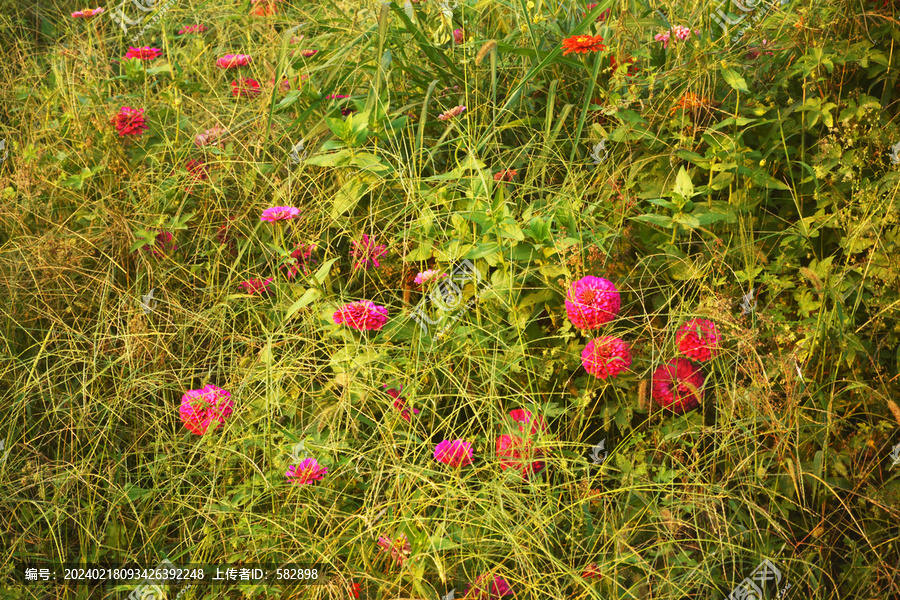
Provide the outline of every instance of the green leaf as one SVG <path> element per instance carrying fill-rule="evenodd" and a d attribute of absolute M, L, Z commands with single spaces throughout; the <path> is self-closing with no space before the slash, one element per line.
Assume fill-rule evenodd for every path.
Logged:
<path fill-rule="evenodd" d="M 472 259 L 476 259 L 481 258 L 493 253 L 500 251 L 500 245 L 496 242 L 491 242 L 489 243 L 483 243 L 476 245 L 476 247 L 465 256 L 465 258 Z"/>
<path fill-rule="evenodd" d="M 731 87 L 737 91 L 747 94 L 751 93 L 750 92 L 743 77 L 742 77 L 735 71 L 729 68 L 726 67 L 722 68 L 722 73 L 725 80 Z"/>
<path fill-rule="evenodd" d="M 788 191 L 791 188 L 779 180 L 762 171 L 755 171 L 751 178 L 754 183 L 767 188 L 771 188 Z"/>
<path fill-rule="evenodd" d="M 681 166 L 676 177 L 676 183 L 673 192 L 685 199 L 691 198 L 694 194 L 694 188 L 690 176 L 685 168 Z"/>
<path fill-rule="evenodd" d="M 285 315 L 284 320 L 285 322 L 291 319 L 292 316 L 298 311 L 321 297 L 321 292 L 315 288 L 308 288 L 296 302 L 290 306 Z"/>
<path fill-rule="evenodd" d="M 425 241 L 418 246 L 415 250 L 413 250 L 404 257 L 403 261 L 424 261 L 431 257 L 433 247 L 433 243 L 430 241 Z"/>
<path fill-rule="evenodd" d="M 677 213 L 672 219 L 673 222 L 680 224 L 686 227 L 691 229 L 695 228 L 700 227 L 700 222 L 697 218 L 692 215 L 684 213 Z"/>
<path fill-rule="evenodd" d="M 498 228 L 502 237 L 513 239 L 520 241 L 524 241 L 525 237 L 524 233 L 514 219 L 511 219 L 499 224 Z"/>
<path fill-rule="evenodd" d="M 328 166 L 344 166 L 348 164 L 350 155 L 350 150 L 344 149 L 332 154 L 321 155 L 315 156 L 306 160 L 306 164 L 310 165 L 327 167 Z"/>
<path fill-rule="evenodd" d="M 350 164 L 377 174 L 385 174 L 395 171 L 390 165 L 385 164 L 379 156 L 366 152 L 360 152 L 351 158 Z"/>
<path fill-rule="evenodd" d="M 338 258 L 334 258 L 325 262 L 316 272 L 313 277 L 320 285 L 322 284 L 329 273 L 332 266 L 337 262 Z"/>
<path fill-rule="evenodd" d="M 646 214 L 635 217 L 631 217 L 630 219 L 664 227 L 669 228 L 673 226 L 672 218 L 667 216 L 654 214 Z"/>
<path fill-rule="evenodd" d="M 331 212 L 331 216 L 334 220 L 343 214 L 352 210 L 363 196 L 369 189 L 369 183 L 358 176 L 353 176 L 345 182 L 335 195 L 333 205 Z"/>

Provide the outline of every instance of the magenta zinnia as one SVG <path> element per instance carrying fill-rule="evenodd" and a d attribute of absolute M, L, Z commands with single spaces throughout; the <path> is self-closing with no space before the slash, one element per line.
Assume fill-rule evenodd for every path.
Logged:
<path fill-rule="evenodd" d="M 692 319 L 683 325 L 676 333 L 676 343 L 680 352 L 689 358 L 699 362 L 705 362 L 716 356 L 719 350 L 719 338 L 715 322 L 703 319 Z"/>
<path fill-rule="evenodd" d="M 493 177 L 495 181 L 501 181 L 510 182 L 517 175 L 517 171 L 514 169 L 506 169 L 496 173 Z"/>
<path fill-rule="evenodd" d="M 365 268 L 367 271 L 371 266 L 380 267 L 380 264 L 377 259 L 387 253 L 386 246 L 382 245 L 376 245 L 374 238 L 370 239 L 368 235 L 364 234 L 360 242 L 353 241 L 351 242 L 354 247 L 350 252 L 350 256 L 359 259 L 354 265 L 354 269 Z"/>
<path fill-rule="evenodd" d="M 119 136 L 135 136 L 140 135 L 149 128 L 146 124 L 144 116 L 144 110 L 123 106 L 117 114 L 113 117 L 112 122 Z"/>
<path fill-rule="evenodd" d="M 676 414 L 681 414 L 698 407 L 703 397 L 703 386 L 705 378 L 700 368 L 684 358 L 676 358 L 663 365 L 659 366 L 653 374 L 652 379 L 652 398 L 661 406 L 672 411 Z"/>
<path fill-rule="evenodd" d="M 383 306 L 377 305 L 368 300 L 364 300 L 346 304 L 333 314 L 333 319 L 335 324 L 345 324 L 350 327 L 357 330 L 380 330 L 387 321 L 387 308 Z"/>
<path fill-rule="evenodd" d="M 534 417 L 531 412 L 522 408 L 510 411 L 509 415 L 515 422 L 523 424 L 519 426 L 519 431 L 525 433 L 525 425 L 531 424 L 531 433 L 535 435 L 539 431 L 546 431 L 547 427 L 540 415 Z"/>
<path fill-rule="evenodd" d="M 491 574 L 484 574 L 476 579 L 473 586 L 467 586 L 464 592 L 464 596 L 468 598 L 473 598 L 476 600 L 498 600 L 499 598 L 513 594 L 509 585 L 504 578 L 498 576 L 491 578 L 489 589 L 485 580 L 491 577 Z M 475 588 L 474 592 L 470 595 L 469 591 L 471 587 Z"/>
<path fill-rule="evenodd" d="M 409 422 L 411 421 L 409 409 L 405 408 L 406 403 L 406 399 L 400 396 L 403 386 L 401 384 L 400 389 L 390 388 L 386 390 L 386 393 L 394 398 L 393 407 L 401 411 L 401 417 L 405 420 Z M 412 410 L 414 415 L 419 414 L 420 410 L 413 408 Z M 387 388 L 387 383 L 382 386 Z"/>
<path fill-rule="evenodd" d="M 300 214 L 300 209 L 295 207 L 285 206 L 279 206 L 266 209 L 262 214 L 261 219 L 263 221 L 274 222 L 284 220 L 289 220 L 297 218 Z"/>
<path fill-rule="evenodd" d="M 183 395 L 180 407 L 180 416 L 186 428 L 194 433 L 202 435 L 213 422 L 217 423 L 216 428 L 221 427 L 227 417 L 233 413 L 233 401 L 229 392 L 214 385 L 208 385 L 203 388 L 189 391 Z"/>
<path fill-rule="evenodd" d="M 290 465 L 285 475 L 294 484 L 311 484 L 315 481 L 321 481 L 328 470 L 326 467 L 320 466 L 314 458 L 306 458 L 297 465 Z"/>
<path fill-rule="evenodd" d="M 444 440 L 437 445 L 434 450 L 434 458 L 438 461 L 453 467 L 459 467 L 471 464 L 473 456 L 472 443 L 460 439 L 451 441 L 449 440 Z"/>
<path fill-rule="evenodd" d="M 157 242 L 152 246 L 146 243 L 142 248 L 142 250 L 151 252 L 151 254 L 157 257 L 162 257 L 174 251 L 179 247 L 175 244 L 173 234 L 167 231 L 159 230 L 155 238 Z"/>
<path fill-rule="evenodd" d="M 592 276 L 585 276 L 573 284 L 569 289 L 565 303 L 567 315 L 575 327 L 581 329 L 595 329 L 613 320 L 618 314 L 621 302 L 619 293 L 614 284 L 606 279 Z"/>
<path fill-rule="evenodd" d="M 384 536 L 378 538 L 378 545 L 392 556 L 398 565 L 402 565 L 409 556 L 411 552 L 411 546 L 405 533 L 400 533 L 394 541 Z"/>
<path fill-rule="evenodd" d="M 274 279 L 272 278 L 267 278 L 266 280 L 256 279 L 251 279 L 240 283 L 241 287 L 245 288 L 245 292 L 252 295 L 270 292 L 269 287 Z"/>
<path fill-rule="evenodd" d="M 315 245 L 298 245 L 290 255 L 294 262 L 290 264 L 281 266 L 281 269 L 288 268 L 286 275 L 287 279 L 291 279 L 300 271 L 307 275 L 309 265 L 317 263 L 316 259 L 310 259 L 311 255 L 315 248 Z"/>
<path fill-rule="evenodd" d="M 249 65 L 252 59 L 251 55 L 243 54 L 228 54 L 218 59 L 216 62 L 217 67 L 225 69 Z"/>
<path fill-rule="evenodd" d="M 144 47 L 138 48 L 130 47 L 124 58 L 128 59 L 151 60 L 160 56 L 162 52 L 159 48 Z"/>
<path fill-rule="evenodd" d="M 616 376 L 630 366 L 632 362 L 629 345 L 621 339 L 610 336 L 604 336 L 590 341 L 582 352 L 582 363 L 587 372 L 600 379 Z"/>
<path fill-rule="evenodd" d="M 460 115 L 465 111 L 467 107 L 463 105 L 459 105 L 446 111 L 437 117 L 439 120 L 446 121 Z"/>

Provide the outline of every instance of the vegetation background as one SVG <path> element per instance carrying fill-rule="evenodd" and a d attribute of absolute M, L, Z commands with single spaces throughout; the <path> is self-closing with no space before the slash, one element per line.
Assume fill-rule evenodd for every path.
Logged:
<path fill-rule="evenodd" d="M 398 4 L 354 1 L 212 2 L 121 4 L 143 24 L 123 30 L 110 17 L 120 4 L 91 19 L 74 19 L 75 2 L 0 0 L 0 240 L 0 438 L 1 598 L 118 598 L 132 592 L 133 584 L 94 588 L 23 582 L 17 565 L 30 561 L 184 563 L 319 563 L 328 566 L 327 585 L 195 587 L 180 598 L 438 598 L 485 573 L 505 577 L 515 598 L 723 598 L 767 558 L 781 570 L 787 597 L 846 600 L 900 598 L 900 469 L 890 455 L 900 440 L 900 228 L 898 190 L 898 4 L 890 0 L 759 3 L 753 5 L 605 0 L 587 11 L 582 1 L 468 0 Z M 632 344 L 631 371 L 606 382 L 586 373 L 579 358 L 588 339 L 565 318 L 565 290 L 585 274 L 610 279 L 622 293 L 622 312 L 606 331 Z M 647 398 L 650 373 L 675 355 L 674 330 L 693 316 L 716 321 L 726 350 L 707 367 L 702 409 L 679 416 L 667 415 Z M 412 306 L 428 307 L 428 296 L 411 278 L 428 267 L 447 272 L 465 258 L 475 263 L 488 288 L 438 339 L 411 319 Z M 548 468 L 527 480 L 495 459 L 495 442 L 517 407 L 542 415 L 550 426 L 539 442 Z M 199 436 L 185 430 L 177 414 L 183 393 L 213 383 L 232 392 L 236 410 L 221 429 Z M 386 328 L 362 334 L 334 325 L 331 314 L 342 304 L 363 298 L 389 308 Z M 291 485 L 284 476 L 300 442 L 329 472 L 315 485 Z M 233 52 L 254 57 L 239 73 L 261 82 L 258 98 L 232 98 L 234 71 L 215 68 L 216 59 Z M 455 471 L 433 460 L 434 445 L 447 438 L 473 442 L 475 464 Z M 122 105 L 145 109 L 149 131 L 134 139 L 119 137 L 109 121 Z M 349 252 L 364 233 L 388 246 L 379 268 L 355 270 Z M 311 269 L 288 280 L 282 269 L 296 244 L 316 244 Z M 604 51 L 562 55 L 562 40 L 577 34 L 603 35 Z M 304 217 L 281 228 L 259 221 L 263 209 L 282 205 L 301 207 Z M 410 558 L 398 566 L 376 541 L 404 533 L 411 543 Z M 194 136 L 217 125 L 229 131 L 221 147 L 195 147 Z M 160 229 L 171 232 L 178 249 L 157 256 L 146 251 Z M 399 389 L 419 414 L 405 421 L 384 387 Z M 122 58 L 130 45 L 162 49 L 161 58 L 143 62 Z M 238 283 L 270 276 L 271 294 L 247 294 Z M 693 30 L 687 39 L 654 40 L 677 25 Z M 594 465 L 590 449 L 603 440 L 609 457 Z M 717 6 L 734 24 L 725 31 L 711 18 Z M 436 116 L 460 104 L 467 110 L 446 122 Z M 200 35 L 176 33 L 194 22 L 210 28 Z M 157 303 L 145 311 L 140 300 L 153 288 Z M 517 170 L 510 182 L 493 177 L 505 169 Z"/>

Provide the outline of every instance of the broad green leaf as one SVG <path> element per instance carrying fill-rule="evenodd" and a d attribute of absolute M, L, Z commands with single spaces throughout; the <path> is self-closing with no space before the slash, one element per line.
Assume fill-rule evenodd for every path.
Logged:
<path fill-rule="evenodd" d="M 673 192 L 685 199 L 691 198 L 694 194 L 694 188 L 690 176 L 685 168 L 682 165 L 676 177 L 676 183 Z"/>
<path fill-rule="evenodd" d="M 672 221 L 679 224 L 692 229 L 700 226 L 700 221 L 695 217 L 689 214 L 685 213 L 680 213 L 673 216 Z"/>
<path fill-rule="evenodd" d="M 296 302 L 290 306 L 285 315 L 284 321 L 288 321 L 297 311 L 313 302 L 321 297 L 321 292 L 315 288 L 308 288 Z"/>
<path fill-rule="evenodd" d="M 334 220 L 343 214 L 352 210 L 363 196 L 369 189 L 369 183 L 358 176 L 353 176 L 345 182 L 335 195 L 333 205 L 331 212 L 331 216 Z"/>
<path fill-rule="evenodd" d="M 673 226 L 672 218 L 667 216 L 654 214 L 647 214 L 634 217 L 630 219 L 664 227 L 669 228 Z"/>
<path fill-rule="evenodd" d="M 344 166 L 348 164 L 350 155 L 350 150 L 344 149 L 332 154 L 321 155 L 315 156 L 306 160 L 306 164 L 310 165 L 327 167 Z"/>
<path fill-rule="evenodd" d="M 317 282 L 321 285 L 329 273 L 332 266 L 337 262 L 338 258 L 334 258 L 325 262 L 316 272 L 313 276 L 316 282 Z"/>
<path fill-rule="evenodd" d="M 722 69 L 722 73 L 725 80 L 732 88 L 742 93 L 749 94 L 750 92 L 743 77 L 738 74 L 737 72 L 730 68 L 724 67 Z"/>

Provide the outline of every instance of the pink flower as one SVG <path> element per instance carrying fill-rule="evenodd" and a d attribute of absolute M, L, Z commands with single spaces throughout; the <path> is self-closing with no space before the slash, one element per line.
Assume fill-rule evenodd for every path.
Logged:
<path fill-rule="evenodd" d="M 133 58 L 141 60 L 151 60 L 160 56 L 162 52 L 159 48 L 144 47 L 140 48 L 130 47 L 124 58 L 129 59 Z"/>
<path fill-rule="evenodd" d="M 426 271 L 418 273 L 414 280 L 415 283 L 419 285 L 423 285 L 441 278 L 449 276 L 445 273 L 440 273 L 436 270 L 426 270 Z"/>
<path fill-rule="evenodd" d="M 699 362 L 705 362 L 715 357 L 719 350 L 719 338 L 715 322 L 703 319 L 692 319 L 683 325 L 676 333 L 676 343 L 680 352 L 689 358 Z"/>
<path fill-rule="evenodd" d="M 446 121 L 461 114 L 465 111 L 467 107 L 462 105 L 460 105 L 446 111 L 437 117 L 439 120 Z"/>
<path fill-rule="evenodd" d="M 231 83 L 233 97 L 251 97 L 259 95 L 261 88 L 260 84 L 256 80 L 248 78 L 242 78 L 239 80 Z"/>
<path fill-rule="evenodd" d="M 540 415 L 533 417 L 530 411 L 523 409 L 515 409 L 509 413 L 510 417 L 516 422 L 524 424 L 519 426 L 519 431 L 525 433 L 525 425 L 531 424 L 531 433 L 535 435 L 539 431 L 546 431 L 547 427 Z"/>
<path fill-rule="evenodd" d="M 104 12 L 105 8 L 99 7 L 101 8 L 89 9 L 85 9 L 81 11 L 77 11 L 70 14 L 74 18 L 89 18 L 95 16 Z"/>
<path fill-rule="evenodd" d="M 453 32 L 454 43 L 458 44 L 462 44 L 464 40 L 464 33 L 462 29 L 455 29 Z"/>
<path fill-rule="evenodd" d="M 678 39 L 681 40 L 687 39 L 691 35 L 691 31 L 689 28 L 679 25 L 673 27 L 673 31 Z"/>
<path fill-rule="evenodd" d="M 207 27 L 201 24 L 195 24 L 186 26 L 178 31 L 178 35 L 192 34 L 197 33 L 201 33 L 207 31 L 208 29 Z"/>
<path fill-rule="evenodd" d="M 290 220 L 296 218 L 300 215 L 300 209 L 295 207 L 283 206 L 267 208 L 262 214 L 261 219 L 263 221 L 273 222 L 284 220 Z"/>
<path fill-rule="evenodd" d="M 117 114 L 113 117 L 112 122 L 120 137 L 125 136 L 138 136 L 149 129 L 145 121 L 143 109 L 135 109 L 124 105 Z"/>
<path fill-rule="evenodd" d="M 220 428 L 228 416 L 232 415 L 234 403 L 229 392 L 214 385 L 208 385 L 203 388 L 189 391 L 183 395 L 180 407 L 180 416 L 186 428 L 194 433 L 202 435 L 213 421 L 217 422 L 216 429 Z"/>
<path fill-rule="evenodd" d="M 334 99 L 342 99 L 351 97 L 348 95 L 336 94 L 332 94 L 325 97 L 329 100 Z"/>
<path fill-rule="evenodd" d="M 701 370 L 687 359 L 681 358 L 676 358 L 663 365 L 659 366 L 653 374 L 652 379 L 652 397 L 659 405 L 672 411 L 676 414 L 681 414 L 698 407 L 703 397 L 703 386 L 705 379 Z"/>
<path fill-rule="evenodd" d="M 490 578 L 491 574 L 485 574 L 477 578 L 473 586 L 467 586 L 464 591 L 464 596 L 469 597 L 469 589 L 474 586 L 475 592 L 471 597 L 477 600 L 495 600 L 504 596 L 513 595 L 510 587 L 504 578 L 499 576 L 493 577 L 490 586 L 490 590 L 484 588 L 486 578 Z"/>
<path fill-rule="evenodd" d="M 185 163 L 185 167 L 192 176 L 196 179 L 203 180 L 208 179 L 208 166 L 202 160 L 190 159 Z"/>
<path fill-rule="evenodd" d="M 666 32 L 658 34 L 654 36 L 654 40 L 664 43 L 664 48 L 667 48 L 669 41 L 670 36 L 670 32 L 666 30 Z"/>
<path fill-rule="evenodd" d="M 311 57 L 316 54 L 319 50 L 301 50 L 300 53 L 303 57 Z"/>
<path fill-rule="evenodd" d="M 281 269 L 288 268 L 286 275 L 287 279 L 291 279 L 301 270 L 306 275 L 308 271 L 308 266 L 318 262 L 310 257 L 316 245 L 303 246 L 305 245 L 298 245 L 290 255 L 294 262 L 289 265 L 282 265 Z"/>
<path fill-rule="evenodd" d="M 472 448 L 472 444 L 461 439 L 451 441 L 447 440 L 442 441 L 435 447 L 434 456 L 436 460 L 456 468 L 472 464 L 473 453 Z"/>
<path fill-rule="evenodd" d="M 514 169 L 506 169 L 496 173 L 493 177 L 495 181 L 504 181 L 509 182 L 517 175 L 517 171 Z"/>
<path fill-rule="evenodd" d="M 354 269 L 364 268 L 367 270 L 372 266 L 377 268 L 381 266 L 377 259 L 387 253 L 386 246 L 382 245 L 375 245 L 374 237 L 371 239 L 364 233 L 360 242 L 353 241 L 351 242 L 354 247 L 350 252 L 350 256 L 359 259 L 354 265 Z"/>
<path fill-rule="evenodd" d="M 592 276 L 586 276 L 573 284 L 569 289 L 565 303 L 567 315 L 575 327 L 581 329 L 595 329 L 613 320 L 618 314 L 621 303 L 620 295 L 614 284 L 606 279 Z"/>
<path fill-rule="evenodd" d="M 605 379 L 609 377 L 615 377 L 630 366 L 632 362 L 629 345 L 621 339 L 610 336 L 604 336 L 590 341 L 582 352 L 582 363 L 587 372 L 600 379 Z"/>
<path fill-rule="evenodd" d="M 218 59 L 216 62 L 217 67 L 223 69 L 234 68 L 242 66 L 246 66 L 250 63 L 252 59 L 251 55 L 241 54 L 228 54 Z"/>
<path fill-rule="evenodd" d="M 147 244 L 142 247 L 142 250 L 151 252 L 152 255 L 160 258 L 175 251 L 179 247 L 173 242 L 174 238 L 173 234 L 167 231 L 159 230 L 156 236 L 156 243 L 152 246 Z"/>
<path fill-rule="evenodd" d="M 393 541 L 386 537 L 379 537 L 378 542 L 379 546 L 391 555 L 398 565 L 402 565 L 409 556 L 411 552 L 411 546 L 405 533 L 400 533 L 397 538 Z"/>
<path fill-rule="evenodd" d="M 335 324 L 345 324 L 350 327 L 357 330 L 380 330 L 387 321 L 387 308 L 383 306 L 377 305 L 368 300 L 364 300 L 347 304 L 334 313 L 333 318 Z"/>
<path fill-rule="evenodd" d="M 293 484 L 311 484 L 315 481 L 321 481 L 328 470 L 326 467 L 320 466 L 314 458 L 306 458 L 297 465 L 290 465 L 285 475 Z"/>
<path fill-rule="evenodd" d="M 400 396 L 403 386 L 401 385 L 399 390 L 394 388 L 387 389 L 386 393 L 394 398 L 393 407 L 401 411 L 401 417 L 408 422 L 411 422 L 410 413 L 409 409 L 405 408 L 406 403 L 406 399 Z M 413 408 L 412 411 L 415 416 L 421 412 L 417 409 Z M 387 388 L 387 383 L 382 386 Z"/>
<path fill-rule="evenodd" d="M 274 278 L 267 278 L 266 280 L 254 279 L 250 279 L 241 283 L 240 286 L 245 288 L 245 292 L 252 295 L 266 293 L 270 292 L 269 287 Z"/>
<path fill-rule="evenodd" d="M 227 132 L 223 127 L 216 126 L 212 128 L 205 130 L 205 132 L 197 135 L 194 140 L 195 146 L 201 147 L 213 144 L 223 135 Z"/>

